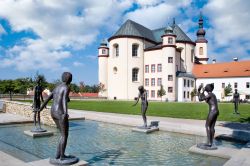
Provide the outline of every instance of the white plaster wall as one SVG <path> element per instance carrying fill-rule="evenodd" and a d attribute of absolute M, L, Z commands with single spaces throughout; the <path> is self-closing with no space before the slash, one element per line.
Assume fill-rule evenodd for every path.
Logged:
<path fill-rule="evenodd" d="M 191 50 L 193 49 L 195 53 L 195 46 L 191 44 L 187 43 L 179 43 L 177 42 L 176 44 L 177 48 L 181 48 L 180 47 L 184 49 L 181 52 L 181 59 L 184 60 L 180 62 L 182 62 L 181 67 L 181 71 L 186 72 L 190 72 L 190 73 L 192 72 L 193 64 L 192 60 L 190 59 L 192 58 L 191 54 Z"/>
<path fill-rule="evenodd" d="M 110 55 L 108 61 L 108 98 L 112 100 L 115 96 L 118 100 L 121 99 L 134 99 L 134 97 L 137 97 L 138 93 L 138 86 L 143 85 L 143 77 L 144 67 L 143 69 L 144 49 L 145 45 L 149 45 L 150 44 L 141 39 L 123 38 L 118 38 L 110 41 L 109 45 L 110 47 Z M 138 76 L 139 80 L 136 82 L 132 82 L 132 69 L 136 67 L 136 68 L 139 68 L 139 72 Z M 132 44 L 139 44 L 138 57 L 132 57 Z M 114 54 L 113 44 L 119 44 L 119 57 L 115 57 Z M 118 71 L 115 75 L 112 68 L 117 67 Z"/>
<path fill-rule="evenodd" d="M 98 75 L 99 83 L 105 84 L 103 85 L 106 87 L 104 87 L 106 90 L 102 92 L 99 92 L 99 96 L 106 97 L 107 97 L 108 85 L 108 69 L 107 71 L 108 67 L 108 57 L 98 57 Z"/>
<path fill-rule="evenodd" d="M 195 51 L 195 55 L 199 58 L 207 58 L 207 43 L 196 43 Z M 199 48 L 202 47 L 203 47 L 203 55 L 200 55 L 199 52 Z M 206 64 L 207 64 L 207 61 L 201 61 L 201 63 Z"/>
<path fill-rule="evenodd" d="M 196 81 L 196 87 L 197 87 L 202 83 L 203 83 L 205 87 L 205 85 L 210 83 L 214 83 L 214 89 L 213 93 L 216 95 L 217 99 L 223 100 L 222 99 L 222 95 L 224 91 L 222 87 L 222 83 L 226 83 L 225 84 L 226 87 L 230 82 L 232 89 L 233 93 L 234 91 L 234 83 L 237 82 L 238 84 L 238 92 L 242 95 L 240 96 L 244 101 L 245 97 L 245 94 L 249 94 L 250 96 L 250 88 L 246 88 L 246 82 L 250 82 L 250 77 L 236 77 L 232 78 L 232 77 L 230 78 L 198 78 Z M 232 98 L 232 96 L 224 99 L 225 100 L 231 100 Z"/>

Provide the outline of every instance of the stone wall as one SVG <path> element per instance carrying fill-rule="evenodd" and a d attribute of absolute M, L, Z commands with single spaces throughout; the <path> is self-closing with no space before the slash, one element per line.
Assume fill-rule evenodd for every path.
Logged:
<path fill-rule="evenodd" d="M 33 120 L 33 116 L 34 116 L 33 110 L 31 106 L 33 104 L 29 103 L 25 103 L 12 101 L 5 101 L 5 112 L 8 113 L 21 115 L 30 119 Z M 46 125 L 55 126 L 55 124 L 52 118 L 51 119 L 50 110 L 49 108 L 46 108 L 40 113 L 41 117 L 41 123 Z"/>

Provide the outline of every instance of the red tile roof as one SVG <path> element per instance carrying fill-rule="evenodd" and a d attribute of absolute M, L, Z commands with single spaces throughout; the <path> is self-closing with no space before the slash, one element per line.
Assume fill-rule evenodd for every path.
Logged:
<path fill-rule="evenodd" d="M 250 75 L 250 61 L 239 61 L 235 62 L 236 61 L 232 62 L 223 63 L 207 64 L 195 64 L 193 68 L 193 72 L 192 72 L 195 76 L 197 78 L 213 78 L 232 77 L 249 77 Z"/>

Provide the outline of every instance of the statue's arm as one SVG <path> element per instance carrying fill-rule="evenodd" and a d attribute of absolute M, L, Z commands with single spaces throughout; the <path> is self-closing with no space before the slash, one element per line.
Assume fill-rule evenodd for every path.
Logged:
<path fill-rule="evenodd" d="M 53 97 L 53 93 L 51 93 L 48 97 L 43 103 L 39 111 L 41 111 L 45 108 L 48 103 Z"/>
<path fill-rule="evenodd" d="M 136 106 L 139 101 L 140 97 L 141 97 L 140 93 L 139 93 L 135 104 L 132 106 Z"/>
<path fill-rule="evenodd" d="M 63 106 L 64 116 L 68 116 L 68 108 L 67 104 L 69 99 L 69 88 L 67 87 L 64 92 L 63 95 L 63 100 L 62 98 L 63 101 L 62 102 Z"/>
<path fill-rule="evenodd" d="M 42 96 L 40 96 L 43 103 L 44 101 L 42 93 L 42 91 L 40 95 Z"/>

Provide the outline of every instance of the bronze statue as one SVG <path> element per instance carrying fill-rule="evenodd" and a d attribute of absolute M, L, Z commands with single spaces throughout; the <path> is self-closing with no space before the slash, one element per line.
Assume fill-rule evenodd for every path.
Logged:
<path fill-rule="evenodd" d="M 69 129 L 68 112 L 68 104 L 66 104 L 70 101 L 69 98 L 69 94 L 70 90 L 69 86 L 72 80 L 72 74 L 68 72 L 64 72 L 62 75 L 62 83 L 55 87 L 55 88 L 43 104 L 40 109 L 41 112 L 43 109 L 50 100 L 53 99 L 53 103 L 51 107 L 51 115 L 58 129 L 60 130 L 61 136 L 57 149 L 57 151 L 55 159 L 50 159 L 50 163 L 52 164 L 59 165 L 68 165 L 73 164 L 78 162 L 79 160 L 77 157 L 73 156 L 67 156 L 65 155 L 65 151 L 67 143 Z"/>
<path fill-rule="evenodd" d="M 37 81 L 37 84 L 34 89 L 34 95 L 33 102 L 32 106 L 34 114 L 34 124 L 35 128 L 30 131 L 35 132 L 45 132 L 46 130 L 41 128 L 40 121 L 40 110 L 39 110 L 41 105 L 41 101 L 44 102 L 42 92 L 43 91 L 41 85 L 41 78 L 37 78 L 36 83 Z M 38 122 L 38 127 L 37 125 Z"/>
<path fill-rule="evenodd" d="M 133 106 L 137 106 L 136 105 L 139 101 L 140 97 L 141 99 L 141 112 L 144 124 L 142 127 L 143 128 L 150 128 L 147 125 L 146 111 L 147 111 L 148 106 L 147 95 L 146 91 L 143 86 L 139 86 L 138 88 L 139 92 L 136 102 Z"/>
<path fill-rule="evenodd" d="M 238 92 L 237 93 L 237 89 L 235 89 L 235 94 L 234 92 L 233 96 L 234 110 L 236 114 L 239 114 L 238 109 L 239 102 L 240 100 L 240 96 Z"/>
<path fill-rule="evenodd" d="M 208 103 L 209 107 L 209 112 L 207 117 L 206 124 L 207 142 L 206 144 L 198 144 L 197 147 L 208 150 L 216 149 L 218 148 L 213 145 L 214 133 L 215 135 L 215 129 L 214 129 L 217 118 L 219 114 L 217 99 L 214 93 L 212 93 L 212 92 L 214 88 L 214 84 L 207 84 L 205 87 L 204 89 L 203 86 L 204 85 L 200 85 L 198 89 L 198 93 L 199 101 L 204 101 L 204 100 Z M 206 95 L 204 94 L 205 90 L 208 94 Z M 202 88 L 202 92 L 200 92 L 201 90 Z"/>

